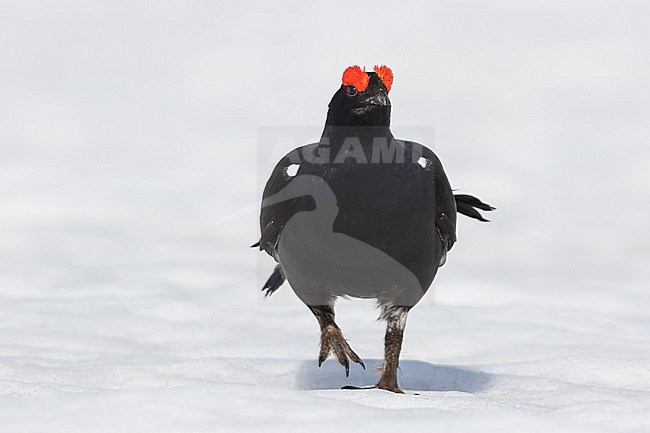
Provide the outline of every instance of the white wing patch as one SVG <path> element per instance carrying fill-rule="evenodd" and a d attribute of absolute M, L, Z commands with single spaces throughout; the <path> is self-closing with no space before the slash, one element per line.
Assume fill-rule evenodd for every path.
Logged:
<path fill-rule="evenodd" d="M 426 168 L 429 162 L 425 157 L 421 156 L 417 161 L 419 165 L 423 168 Z"/>
<path fill-rule="evenodd" d="M 297 173 L 300 166 L 300 164 L 292 164 L 288 166 L 286 170 L 286 174 L 290 177 L 295 177 Z"/>

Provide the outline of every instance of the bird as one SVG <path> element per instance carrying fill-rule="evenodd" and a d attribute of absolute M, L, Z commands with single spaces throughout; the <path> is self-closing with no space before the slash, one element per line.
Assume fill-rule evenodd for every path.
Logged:
<path fill-rule="evenodd" d="M 320 141 L 307 144 L 291 151 L 276 164 L 264 188 L 260 216 L 261 238 L 253 246 L 273 257 L 277 264 L 262 290 L 269 297 L 286 281 L 317 319 L 321 331 L 318 367 L 332 354 L 343 367 L 348 378 L 351 364 L 357 363 L 365 370 L 365 363 L 349 345 L 335 320 L 335 304 L 338 298 L 374 299 L 380 311 L 380 320 L 385 321 L 384 358 L 378 383 L 367 388 L 403 393 L 398 384 L 397 375 L 407 317 L 410 311 L 423 297 L 456 241 L 457 212 L 481 221 L 487 221 L 478 210 L 493 211 L 494 207 L 471 195 L 454 193 L 440 160 L 432 150 L 417 142 L 395 138 L 390 130 L 391 104 L 389 96 L 394 80 L 393 71 L 386 65 L 375 65 L 372 72 L 353 64 L 343 71 L 340 87 L 331 99 Z M 344 389 L 362 389 L 348 385 Z"/>

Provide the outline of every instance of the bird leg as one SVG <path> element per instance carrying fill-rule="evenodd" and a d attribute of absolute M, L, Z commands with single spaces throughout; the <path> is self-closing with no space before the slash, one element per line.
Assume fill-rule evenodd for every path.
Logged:
<path fill-rule="evenodd" d="M 349 375 L 350 362 L 355 362 L 361 365 L 365 370 L 365 365 L 358 355 L 354 352 L 344 338 L 341 330 L 334 320 L 335 314 L 332 305 L 323 305 L 319 306 L 308 306 L 318 321 L 321 329 L 321 344 L 319 356 L 319 368 L 328 357 L 333 353 L 339 363 L 345 367 L 347 378 Z"/>
<path fill-rule="evenodd" d="M 397 385 L 397 372 L 407 315 L 411 307 L 406 307 L 384 306 L 380 318 L 387 321 L 385 340 L 385 347 L 384 362 L 382 368 L 382 373 L 379 381 L 375 386 L 360 387 L 349 385 L 343 387 L 342 389 L 354 390 L 373 389 L 384 389 L 396 393 L 405 394 Z"/>
<path fill-rule="evenodd" d="M 397 381 L 397 372 L 403 339 L 403 335 L 406 324 L 407 315 L 411 307 L 399 307 L 391 306 L 382 308 L 381 317 L 387 321 L 385 338 L 384 363 L 382 369 L 382 373 L 379 381 L 374 387 L 387 390 L 397 393 L 404 393 L 398 386 Z"/>

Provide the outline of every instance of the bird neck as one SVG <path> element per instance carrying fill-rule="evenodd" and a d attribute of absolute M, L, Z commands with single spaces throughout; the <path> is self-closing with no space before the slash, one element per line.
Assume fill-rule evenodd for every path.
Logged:
<path fill-rule="evenodd" d="M 370 147 L 374 145 L 377 139 L 392 141 L 393 137 L 389 125 L 375 126 L 364 126 L 360 125 L 346 126 L 326 125 L 320 140 L 319 146 L 326 146 L 332 149 L 339 149 L 346 141 L 351 139 L 359 141 L 363 147 Z"/>

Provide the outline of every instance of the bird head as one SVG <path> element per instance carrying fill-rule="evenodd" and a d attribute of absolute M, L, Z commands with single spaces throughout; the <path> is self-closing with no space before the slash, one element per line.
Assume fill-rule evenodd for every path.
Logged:
<path fill-rule="evenodd" d="M 329 105 L 327 124 L 331 126 L 389 126 L 391 105 L 388 93 L 392 87 L 393 77 L 392 71 L 385 65 L 375 66 L 372 72 L 367 72 L 358 65 L 347 67 L 343 73 L 341 87 L 334 95 Z"/>

